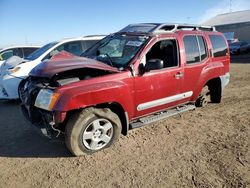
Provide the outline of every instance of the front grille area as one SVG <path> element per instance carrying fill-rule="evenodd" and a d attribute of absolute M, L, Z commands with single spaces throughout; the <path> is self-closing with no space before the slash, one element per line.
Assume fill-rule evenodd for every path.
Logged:
<path fill-rule="evenodd" d="M 22 81 L 18 90 L 19 94 L 19 96 L 23 104 L 31 106 L 34 106 L 36 98 L 38 94 L 41 89 L 49 87 L 48 86 L 48 81 L 47 79 L 31 77 L 28 77 L 28 78 Z"/>
<path fill-rule="evenodd" d="M 40 90 L 48 87 L 46 84 L 46 79 L 37 78 L 33 77 L 28 77 L 27 79 L 23 80 L 20 84 L 18 91 L 20 99 L 22 103 L 22 106 L 24 114 L 32 123 L 41 123 L 46 124 L 50 123 L 53 119 L 53 113 L 45 110 L 40 109 L 34 106 L 36 98 Z"/>

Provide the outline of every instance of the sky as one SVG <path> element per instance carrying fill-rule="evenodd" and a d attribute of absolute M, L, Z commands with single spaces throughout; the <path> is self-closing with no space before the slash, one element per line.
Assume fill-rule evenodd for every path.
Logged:
<path fill-rule="evenodd" d="M 161 22 L 200 24 L 210 18 L 218 14 L 230 12 L 230 0 L 159 0 L 126 0 L 122 1 L 116 0 L 72 0 L 0 0 L 0 48 L 15 45 L 43 45 L 49 42 L 64 38 L 77 37 L 86 35 L 101 34 L 109 34 L 115 32 L 132 23 Z M 232 11 L 236 11 L 250 9 L 250 0 L 232 0 Z"/>

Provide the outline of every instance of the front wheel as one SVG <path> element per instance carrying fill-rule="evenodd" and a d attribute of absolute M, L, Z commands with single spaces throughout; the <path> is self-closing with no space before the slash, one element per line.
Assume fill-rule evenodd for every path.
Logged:
<path fill-rule="evenodd" d="M 68 149 L 76 156 L 80 156 L 86 154 L 91 154 L 95 152 L 99 151 L 112 145 L 118 138 L 121 132 L 121 123 L 119 117 L 108 108 L 101 109 L 93 108 L 88 108 L 72 115 L 68 122 L 66 126 L 66 135 L 65 139 Z"/>

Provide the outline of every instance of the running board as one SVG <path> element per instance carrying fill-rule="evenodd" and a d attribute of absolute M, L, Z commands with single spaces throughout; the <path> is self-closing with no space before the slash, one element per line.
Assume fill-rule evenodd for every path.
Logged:
<path fill-rule="evenodd" d="M 159 112 L 155 114 L 145 117 L 139 119 L 131 123 L 130 124 L 130 125 L 132 129 L 141 127 L 148 124 L 153 123 L 153 122 L 161 120 L 165 118 L 180 114 L 181 113 L 191 110 L 194 110 L 196 108 L 194 104 L 187 104 L 189 105 L 185 105 L 181 106 L 171 109 Z"/>

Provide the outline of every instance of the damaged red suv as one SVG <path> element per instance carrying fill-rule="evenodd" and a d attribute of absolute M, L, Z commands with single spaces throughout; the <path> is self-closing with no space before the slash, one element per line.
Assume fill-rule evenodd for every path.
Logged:
<path fill-rule="evenodd" d="M 89 49 L 80 57 L 74 57 L 66 59 L 56 59 L 39 65 L 32 70 L 29 77 L 22 84 L 19 89 L 19 93 L 22 104 L 22 110 L 25 116 L 32 124 L 37 125 L 46 135 L 54 131 L 58 133 L 65 133 L 65 141 L 68 148 L 74 155 L 78 156 L 95 152 L 108 147 L 119 138 L 120 133 L 126 135 L 130 129 L 137 128 L 161 119 L 194 109 L 198 106 L 204 106 L 209 102 L 220 103 L 223 90 L 229 82 L 229 73 L 230 57 L 227 43 L 223 35 L 211 27 L 205 27 L 190 25 L 149 23 L 151 24 L 136 24 L 130 25 L 118 32 L 108 36 Z"/>

